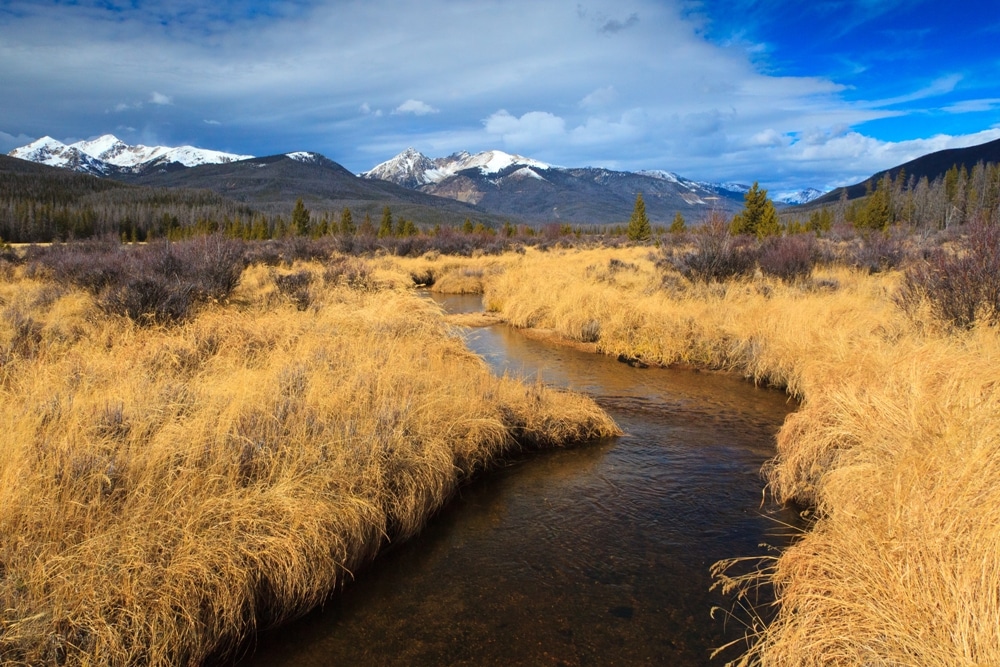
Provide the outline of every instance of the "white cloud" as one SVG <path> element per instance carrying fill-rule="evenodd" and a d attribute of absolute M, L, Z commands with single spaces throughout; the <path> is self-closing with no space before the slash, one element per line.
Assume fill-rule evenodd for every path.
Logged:
<path fill-rule="evenodd" d="M 871 106 L 876 107 L 892 106 L 939 96 L 952 92 L 963 78 L 961 74 L 952 74 L 947 76 L 937 79 L 930 84 L 922 88 L 907 94 L 887 99 L 877 100 L 871 103 Z"/>
<path fill-rule="evenodd" d="M 421 101 L 413 99 L 408 99 L 397 107 L 393 112 L 395 114 L 412 114 L 417 116 L 421 116 L 439 113 L 439 110 Z"/>
<path fill-rule="evenodd" d="M 788 146 L 792 143 L 792 138 L 771 128 L 769 128 L 753 135 L 749 142 L 751 146 L 766 148 L 780 148 Z"/>
<path fill-rule="evenodd" d="M 208 125 L 215 126 L 221 126 L 222 124 L 220 121 L 216 120 L 208 119 L 204 119 L 204 123 Z"/>
<path fill-rule="evenodd" d="M 618 98 L 618 94 L 614 86 L 606 86 L 595 90 L 584 97 L 579 103 L 582 108 L 598 108 L 605 107 L 614 103 Z"/>
<path fill-rule="evenodd" d="M 949 113 L 956 114 L 987 112 L 992 111 L 1000 107 L 1000 98 L 987 98 L 983 99 L 967 100 L 952 104 L 942 107 L 942 111 Z"/>
<path fill-rule="evenodd" d="M 30 137 L 22 133 L 15 135 L 0 131 L 0 153 L 5 154 L 14 149 L 30 143 L 39 137 Z"/>
<path fill-rule="evenodd" d="M 982 77 L 954 74 L 912 85 L 913 92 L 878 98 L 823 76 L 771 76 L 754 61 L 752 43 L 728 49 L 705 38 L 705 19 L 691 14 L 689 0 L 551 0 L 506 0 L 500 4 L 453 0 L 288 3 L 278 14 L 254 16 L 234 10 L 233 3 L 136 3 L 111 15 L 97 3 L 52 4 L 7 0 L 8 18 L 0 23 L 0 118 L 20 132 L 83 137 L 103 133 L 112 112 L 162 141 L 221 141 L 239 152 L 265 154 L 304 146 L 330 155 L 354 171 L 361 171 L 411 145 L 447 152 L 507 147 L 558 165 L 615 164 L 628 169 L 661 168 L 696 178 L 763 182 L 772 176 L 794 187 L 821 184 L 890 166 L 886 161 L 937 145 L 930 139 L 891 144 L 866 135 L 866 122 L 911 113 L 897 106 L 926 98 L 951 115 L 993 111 L 1000 105 L 995 93 L 984 87 L 979 100 L 956 101 L 947 95 Z M 406 118 L 406 123 L 373 122 L 392 113 Z M 143 52 L 142 60 L 121 59 L 122 52 Z"/>
<path fill-rule="evenodd" d="M 500 110 L 483 121 L 487 133 L 499 138 L 505 144 L 512 147 L 537 145 L 565 136 L 565 120 L 548 112 L 538 111 L 528 112 L 519 117 L 514 116 L 505 110 Z"/>

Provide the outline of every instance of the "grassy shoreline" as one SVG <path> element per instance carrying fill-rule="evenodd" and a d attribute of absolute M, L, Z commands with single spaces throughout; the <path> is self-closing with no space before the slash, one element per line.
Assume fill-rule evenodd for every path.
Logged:
<path fill-rule="evenodd" d="M 0 459 L 0 662 L 27 664 L 196 664 L 234 649 L 257 628 L 299 615 L 317 604 L 387 543 L 412 537 L 463 482 L 516 449 L 565 445 L 618 433 L 616 425 L 588 398 L 491 375 L 483 361 L 468 351 L 433 306 L 412 293 L 381 286 L 375 276 L 349 286 L 320 264 L 297 264 L 288 269 L 251 265 L 226 302 L 203 304 L 193 316 L 170 325 L 142 325 L 104 312 L 90 292 L 15 268 L 0 281 L 0 393 L 5 444 Z"/>
<path fill-rule="evenodd" d="M 876 274 L 836 265 L 819 266 L 806 278 L 789 283 L 761 276 L 718 283 L 691 283 L 657 265 L 649 248 L 608 249 L 535 251 L 490 261 L 482 270 L 484 306 L 498 319 L 519 328 L 551 330 L 605 354 L 637 358 L 664 365 L 678 363 L 737 372 L 750 379 L 782 388 L 802 402 L 778 433 L 778 455 L 765 471 L 769 490 L 780 501 L 792 500 L 815 507 L 817 520 L 812 530 L 777 559 L 764 561 L 755 576 L 727 579 L 725 562 L 717 570 L 720 584 L 735 594 L 746 593 L 765 578 L 777 586 L 779 614 L 768 628 L 754 628 L 742 665 L 1000 664 L 1000 515 L 1000 373 L 1000 335 L 986 323 L 958 331 L 935 318 L 926 302 L 905 313 L 895 302 L 902 274 L 894 271 Z M 474 260 L 437 267 L 427 259 L 399 259 L 402 271 L 475 273 Z"/>

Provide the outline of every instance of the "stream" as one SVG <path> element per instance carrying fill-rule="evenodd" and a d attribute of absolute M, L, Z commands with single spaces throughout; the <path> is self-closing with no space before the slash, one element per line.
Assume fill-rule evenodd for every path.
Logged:
<path fill-rule="evenodd" d="M 711 650 L 743 636 L 749 616 L 729 598 L 711 590 L 710 565 L 726 557 L 767 555 L 787 544 L 801 523 L 794 511 L 763 502 L 760 466 L 774 454 L 774 438 L 784 418 L 796 406 L 781 392 L 760 388 L 730 375 L 674 370 L 633 368 L 612 358 L 532 340 L 505 326 L 467 330 L 467 344 L 499 374 L 508 373 L 589 394 L 619 423 L 626 435 L 572 449 L 539 452 L 504 466 L 469 484 L 416 538 L 385 553 L 324 606 L 303 619 L 260 635 L 239 665 L 722 665 L 745 650 L 743 642 L 710 661 Z M 479 296 L 433 296 L 449 313 L 481 310 Z M 767 615 L 763 597 L 758 612 Z"/>

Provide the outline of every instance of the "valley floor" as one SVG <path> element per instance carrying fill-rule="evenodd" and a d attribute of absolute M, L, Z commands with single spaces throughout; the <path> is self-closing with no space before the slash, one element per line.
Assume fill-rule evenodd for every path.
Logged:
<path fill-rule="evenodd" d="M 728 562 L 716 565 L 719 584 L 752 600 L 752 588 L 766 578 L 777 586 L 780 610 L 771 626 L 751 628 L 753 646 L 740 665 L 1000 665 L 1000 395 L 1000 334 L 986 323 L 957 331 L 936 318 L 926 302 L 905 312 L 897 303 L 902 275 L 897 271 L 875 274 L 835 265 L 817 266 L 809 276 L 788 283 L 762 276 L 716 283 L 691 283 L 663 263 L 663 253 L 647 248 L 615 249 L 528 251 L 521 255 L 473 259 L 433 258 L 385 260 L 408 274 L 433 277 L 435 290 L 482 291 L 486 310 L 515 327 L 550 330 L 605 353 L 662 365 L 681 364 L 731 370 L 752 380 L 784 388 L 802 404 L 778 433 L 778 455 L 765 471 L 769 491 L 780 501 L 795 501 L 811 508 L 815 524 L 797 543 L 748 577 L 727 578 Z"/>
<path fill-rule="evenodd" d="M 233 649 L 259 627 L 301 614 L 347 580 L 387 542 L 413 536 L 461 483 L 516 448 L 563 445 L 618 432 L 591 400 L 490 374 L 430 303 L 411 292 L 415 283 L 435 290 L 481 294 L 489 316 L 516 327 L 552 333 L 602 353 L 637 362 L 727 370 L 784 389 L 802 402 L 777 435 L 778 455 L 765 471 L 767 488 L 779 500 L 807 505 L 816 521 L 798 542 L 747 577 L 727 578 L 729 562 L 716 565 L 719 585 L 752 601 L 753 587 L 766 579 L 777 586 L 779 612 L 771 626 L 751 628 L 752 646 L 741 665 L 1000 665 L 1000 334 L 988 324 L 956 329 L 939 320 L 925 302 L 899 307 L 900 272 L 870 273 L 830 262 L 788 282 L 761 275 L 715 282 L 692 282 L 652 247 L 569 249 L 554 247 L 500 255 L 346 258 L 274 266 L 251 264 L 226 299 L 207 300 L 187 318 L 168 297 L 158 302 L 170 324 L 128 318 L 131 290 L 156 286 L 133 282 L 99 295 L 24 266 L 0 267 L 0 430 L 6 437 L 0 460 L 0 661 L 32 664 L 195 664 Z"/>
<path fill-rule="evenodd" d="M 299 615 L 321 602 L 388 543 L 412 537 L 463 482 L 514 450 L 570 444 L 619 433 L 614 423 L 588 398 L 492 375 L 424 298 L 373 279 L 346 281 L 323 265 L 299 263 L 290 268 L 251 265 L 225 303 L 206 303 L 193 317 L 171 324 L 137 323 L 98 307 L 112 302 L 33 270 L 6 267 L 0 280 L 0 425 L 0 657 L 2 664 L 195 665 L 233 650 L 260 627 Z M 152 294 L 156 285 L 128 283 Z"/>

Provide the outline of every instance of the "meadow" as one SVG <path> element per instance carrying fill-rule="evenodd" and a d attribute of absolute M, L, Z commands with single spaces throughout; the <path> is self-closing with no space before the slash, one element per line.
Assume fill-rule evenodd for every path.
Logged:
<path fill-rule="evenodd" d="M 394 259 L 408 273 L 433 276 L 436 285 L 474 276 L 482 283 L 484 308 L 511 326 L 538 331 L 635 363 L 725 370 L 786 391 L 802 403 L 777 434 L 777 456 L 764 470 L 766 489 L 777 501 L 798 503 L 813 520 L 810 529 L 784 553 L 754 563 L 752 574 L 730 574 L 748 565 L 738 556 L 714 566 L 718 585 L 735 597 L 734 607 L 751 606 L 755 588 L 766 583 L 776 587 L 778 615 L 770 625 L 748 621 L 746 651 L 739 665 L 1000 665 L 1000 407 L 1000 336 L 997 331 L 1000 234 L 994 226 L 971 227 L 938 239 L 845 236 L 820 243 L 788 237 L 767 248 L 744 245 L 708 230 L 661 247 L 528 249 L 523 254 L 481 259 Z M 740 260 L 742 249 L 758 253 L 754 262 Z M 805 263 L 796 243 L 809 247 Z"/>
<path fill-rule="evenodd" d="M 587 398 L 490 373 L 433 305 L 399 284 L 403 277 L 354 258 L 266 263 L 246 256 L 244 246 L 217 237 L 131 248 L 108 242 L 29 250 L 24 261 L 8 250 L 0 264 L 0 534 L 0 662 L 7 664 L 195 665 L 232 654 L 258 629 L 301 615 L 346 583 L 385 546 L 413 536 L 462 484 L 504 458 L 537 447 L 562 446 L 617 434 L 617 426 Z"/>
<path fill-rule="evenodd" d="M 302 614 L 346 582 L 385 545 L 414 535 L 463 482 L 516 450 L 576 443 L 617 433 L 617 428 L 589 399 L 489 374 L 436 308 L 413 293 L 414 285 L 444 292 L 481 294 L 488 320 L 634 363 L 729 372 L 784 390 L 801 403 L 777 435 L 777 456 L 765 467 L 762 485 L 778 502 L 796 503 L 812 525 L 788 550 L 749 564 L 738 555 L 714 566 L 717 585 L 752 614 L 756 586 L 774 586 L 778 616 L 768 625 L 749 619 L 743 665 L 1000 665 L 1000 371 L 1000 288 L 1000 234 L 995 226 L 971 225 L 936 236 L 831 231 L 822 240 L 803 233 L 760 242 L 737 238 L 709 222 L 696 233 L 661 236 L 654 246 L 562 240 L 500 252 L 344 255 L 328 247 L 243 245 L 215 237 L 129 249 L 121 245 L 58 246 L 0 258 L 0 429 L 5 438 L 0 468 L 0 660 L 25 664 L 195 664 L 235 651 L 254 630 Z"/>

